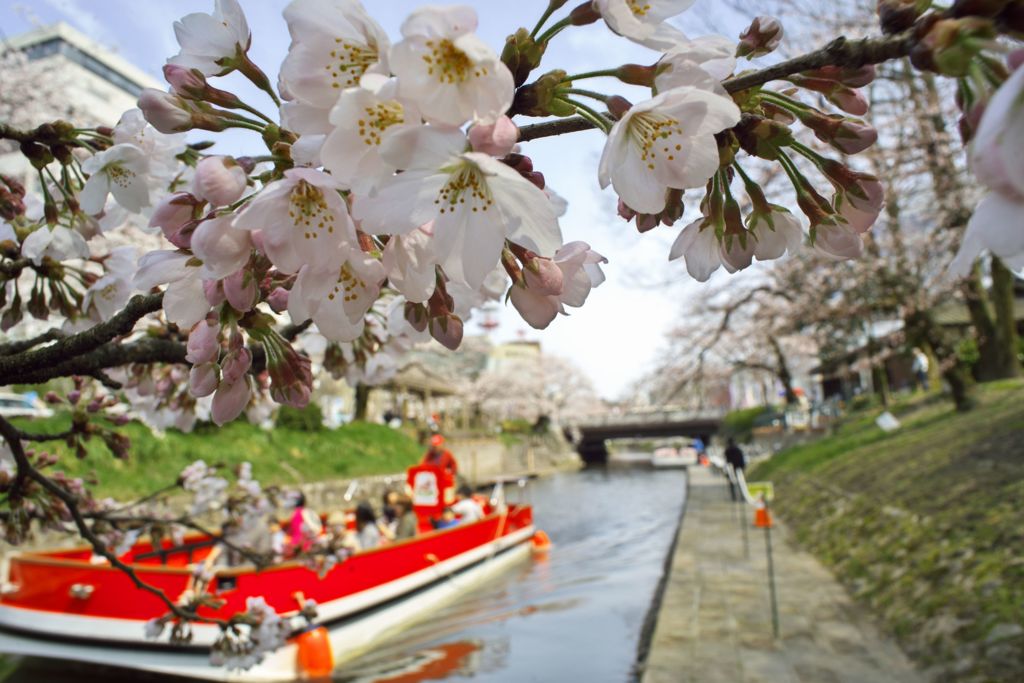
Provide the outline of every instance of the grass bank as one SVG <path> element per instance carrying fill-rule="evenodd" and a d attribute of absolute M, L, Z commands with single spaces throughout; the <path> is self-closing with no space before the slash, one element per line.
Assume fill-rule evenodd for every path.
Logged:
<path fill-rule="evenodd" d="M 282 428 L 266 431 L 244 422 L 234 422 L 219 428 L 205 424 L 188 434 L 172 430 L 159 437 L 137 422 L 127 425 L 122 429 L 132 440 L 131 457 L 124 461 L 114 459 L 100 441 L 91 440 L 87 459 L 79 460 L 61 443 L 45 445 L 61 456 L 57 467 L 75 476 L 95 476 L 99 481 L 96 492 L 124 499 L 134 497 L 173 483 L 182 469 L 195 460 L 232 465 L 247 461 L 252 463 L 255 476 L 266 484 L 292 484 L 399 472 L 418 461 L 422 454 L 420 446 L 407 435 L 382 425 L 353 423 L 337 429 L 308 432 Z M 17 421 L 22 428 L 40 432 L 55 433 L 67 428 L 70 419 L 65 416 L 56 416 L 47 420 Z"/>
<path fill-rule="evenodd" d="M 893 409 L 904 425 L 889 435 L 873 424 L 879 410 L 850 415 L 833 436 L 780 453 L 752 470 L 750 479 L 770 479 L 776 483 L 776 509 L 796 533 L 797 539 L 830 566 L 855 597 L 873 610 L 916 661 L 939 681 L 1024 681 L 1024 437 L 1024 382 L 1015 381 L 979 386 L 979 406 L 969 413 L 957 414 L 949 402 L 933 396 L 907 400 Z"/>

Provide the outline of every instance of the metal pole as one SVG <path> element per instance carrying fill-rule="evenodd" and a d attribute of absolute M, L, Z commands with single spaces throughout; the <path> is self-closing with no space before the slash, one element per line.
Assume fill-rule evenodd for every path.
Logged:
<path fill-rule="evenodd" d="M 771 524 L 764 526 L 767 558 L 767 566 L 770 594 L 770 598 L 773 638 L 779 638 L 779 620 L 777 602 L 774 570 L 771 539 Z"/>
<path fill-rule="evenodd" d="M 740 513 L 739 515 L 741 528 L 743 533 L 744 553 L 744 559 L 749 560 L 750 556 L 749 541 L 749 534 L 748 530 L 749 518 L 745 516 L 746 506 L 742 499 L 738 501 L 739 505 Z"/>

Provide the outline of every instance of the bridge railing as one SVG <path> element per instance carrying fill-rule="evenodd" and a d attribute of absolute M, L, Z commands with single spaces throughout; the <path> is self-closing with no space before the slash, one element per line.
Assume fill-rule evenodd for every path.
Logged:
<path fill-rule="evenodd" d="M 619 413 L 607 413 L 599 415 L 582 416 L 570 421 L 567 425 L 581 429 L 622 425 L 647 424 L 660 424 L 699 421 L 718 421 L 724 417 L 727 411 L 720 409 L 706 409 L 702 410 L 682 409 L 659 409 L 655 410 L 638 410 Z"/>

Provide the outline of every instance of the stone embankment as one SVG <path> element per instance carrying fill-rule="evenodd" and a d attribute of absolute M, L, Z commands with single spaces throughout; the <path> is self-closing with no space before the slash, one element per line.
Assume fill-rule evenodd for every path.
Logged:
<path fill-rule="evenodd" d="M 779 637 L 773 637 L 764 531 L 752 527 L 752 508 L 731 501 L 725 480 L 704 468 L 691 467 L 688 474 L 688 498 L 647 658 L 643 665 L 642 683 L 923 683 L 926 679 L 899 650 L 850 599 L 841 586 L 813 556 L 794 547 L 787 528 L 776 520 L 771 531 L 779 618 Z"/>

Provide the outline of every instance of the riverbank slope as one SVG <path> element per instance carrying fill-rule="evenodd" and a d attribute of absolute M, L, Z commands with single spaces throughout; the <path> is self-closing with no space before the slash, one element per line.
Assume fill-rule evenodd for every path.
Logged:
<path fill-rule="evenodd" d="M 878 410 L 851 415 L 832 437 L 785 451 L 753 468 L 749 479 L 774 481 L 777 498 L 773 506 L 793 531 L 797 542 L 822 560 L 860 603 L 868 607 L 923 669 L 936 681 L 1024 681 L 1024 382 L 1014 381 L 979 386 L 979 404 L 971 413 L 956 413 L 949 402 L 936 396 L 918 397 L 892 409 L 903 424 L 899 430 L 887 435 L 873 423 Z"/>

